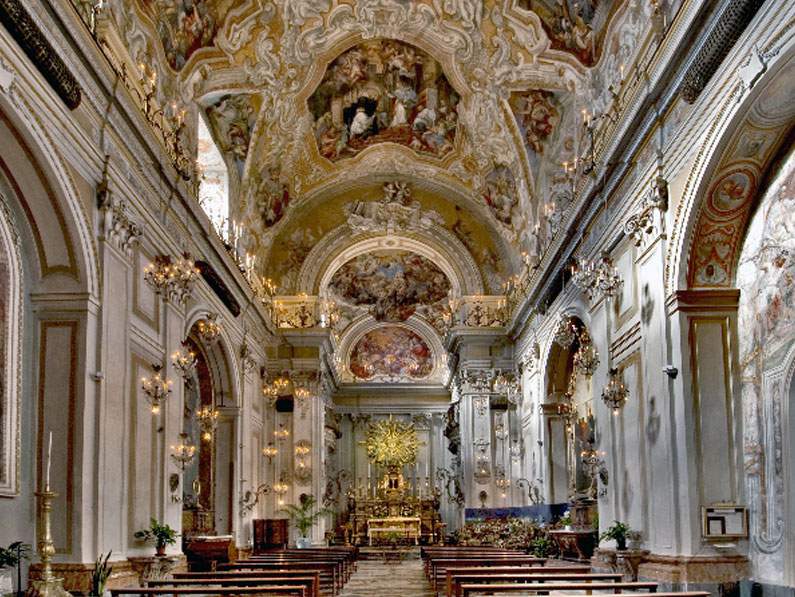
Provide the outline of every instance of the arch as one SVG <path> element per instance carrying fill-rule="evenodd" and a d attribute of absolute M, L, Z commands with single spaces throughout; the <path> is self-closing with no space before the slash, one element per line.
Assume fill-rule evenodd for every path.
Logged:
<path fill-rule="evenodd" d="M 795 44 L 791 40 L 789 47 L 771 60 L 765 73 L 741 101 L 737 99 L 738 88 L 728 94 L 707 136 L 677 208 L 667 259 L 667 285 L 669 289 L 731 287 L 734 283 L 745 227 L 758 195 L 759 186 L 772 160 L 795 122 L 795 108 L 788 102 L 795 63 Z M 738 195 L 736 199 L 725 190 L 729 184 Z"/>
<path fill-rule="evenodd" d="M 3 142 L 0 152 L 0 176 L 6 183 L 10 197 L 19 204 L 31 233 L 35 248 L 34 255 L 38 269 L 37 292 L 47 292 L 54 283 L 62 293 L 64 281 L 70 284 L 73 291 L 98 296 L 100 287 L 97 251 L 93 226 L 68 167 L 62 160 L 60 153 L 42 124 L 35 115 L 38 111 L 28 104 L 15 85 L 9 95 L 0 94 L 0 138 Z"/>
<path fill-rule="evenodd" d="M 196 332 L 196 327 L 199 321 L 205 318 L 212 310 L 204 306 L 195 306 L 187 315 L 185 321 L 184 338 L 192 338 L 206 352 L 215 383 L 217 384 L 218 394 L 223 400 L 221 406 L 235 406 L 234 402 L 227 404 L 226 399 L 234 400 L 238 393 L 239 377 L 237 373 L 238 364 L 233 351 L 231 349 L 232 343 L 225 326 L 221 323 L 221 332 L 218 340 L 209 346 L 203 342 Z"/>
<path fill-rule="evenodd" d="M 378 381 L 362 380 L 353 375 L 351 368 L 351 355 L 358 342 L 369 333 L 385 327 L 397 327 L 406 329 L 418 335 L 427 345 L 431 350 L 433 365 L 430 373 L 422 378 L 400 381 L 412 383 L 431 384 L 446 384 L 449 377 L 449 372 L 446 360 L 447 353 L 438 335 L 431 325 L 415 315 L 404 321 L 385 324 L 377 321 L 370 315 L 363 315 L 349 325 L 339 342 L 337 353 L 342 355 L 342 362 L 341 381 L 345 383 L 378 383 Z"/>

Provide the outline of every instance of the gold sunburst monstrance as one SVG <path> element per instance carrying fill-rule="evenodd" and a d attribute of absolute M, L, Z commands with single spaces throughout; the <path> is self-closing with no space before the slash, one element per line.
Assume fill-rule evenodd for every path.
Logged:
<path fill-rule="evenodd" d="M 416 430 L 413 424 L 395 420 L 391 418 L 372 423 L 368 428 L 365 442 L 368 458 L 377 465 L 387 467 L 399 467 L 412 464 L 416 462 L 419 447 L 422 443 L 418 440 Z"/>

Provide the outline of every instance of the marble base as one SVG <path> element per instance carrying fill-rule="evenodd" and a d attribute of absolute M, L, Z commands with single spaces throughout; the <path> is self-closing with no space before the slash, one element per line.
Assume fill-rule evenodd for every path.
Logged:
<path fill-rule="evenodd" d="M 749 577 L 751 570 L 750 562 L 747 557 L 740 555 L 684 556 L 672 556 L 653 554 L 648 554 L 638 566 L 638 577 L 673 584 L 695 583 L 716 584 L 735 582 Z"/>

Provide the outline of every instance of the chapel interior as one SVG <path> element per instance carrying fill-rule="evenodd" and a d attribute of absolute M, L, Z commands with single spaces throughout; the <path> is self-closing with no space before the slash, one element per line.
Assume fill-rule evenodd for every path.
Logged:
<path fill-rule="evenodd" d="M 0 595 L 383 597 L 616 594 L 667 597 L 794 597 L 795 585 L 795 4 L 792 0 L 0 0 Z"/>

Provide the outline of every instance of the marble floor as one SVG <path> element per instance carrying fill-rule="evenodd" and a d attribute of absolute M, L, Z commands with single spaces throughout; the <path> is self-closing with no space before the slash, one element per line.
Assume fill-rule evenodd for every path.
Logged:
<path fill-rule="evenodd" d="M 412 558 L 399 562 L 391 563 L 375 560 L 359 560 L 356 571 L 344 588 L 339 597 L 432 597 L 433 593 L 430 586 L 423 573 L 421 560 Z"/>

